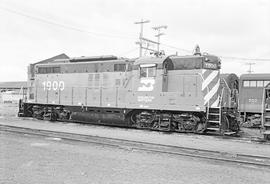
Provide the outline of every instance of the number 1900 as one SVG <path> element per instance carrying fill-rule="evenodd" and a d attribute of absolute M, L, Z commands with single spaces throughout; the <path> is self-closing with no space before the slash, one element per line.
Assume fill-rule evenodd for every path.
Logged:
<path fill-rule="evenodd" d="M 43 85 L 43 89 L 46 90 L 59 90 L 63 91 L 65 86 L 64 85 L 64 81 L 45 81 L 41 84 Z"/>

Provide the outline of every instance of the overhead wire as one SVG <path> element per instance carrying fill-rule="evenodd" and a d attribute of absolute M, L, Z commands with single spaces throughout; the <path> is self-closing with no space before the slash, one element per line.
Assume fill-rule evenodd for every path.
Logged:
<path fill-rule="evenodd" d="M 104 37 L 108 38 L 113 38 L 132 39 L 138 39 L 134 36 L 120 35 L 96 32 L 92 31 L 85 30 L 80 28 L 60 23 L 50 20 L 27 14 L 28 13 L 23 13 L 19 11 L 1 6 L 0 5 L 0 9 L 4 10 L 8 12 L 22 16 L 38 21 L 52 25 L 75 31 L 84 33 L 89 34 L 93 36 Z M 229 56 L 219 56 L 220 58 L 227 59 L 235 60 L 252 61 L 270 61 L 270 58 L 248 58 Z M 175 49 L 178 51 L 180 51 L 188 53 L 193 53 L 193 50 L 190 50 L 177 47 L 165 43 L 161 43 L 159 44 L 169 48 Z M 133 52 L 135 49 L 130 50 Z"/>
<path fill-rule="evenodd" d="M 120 55 L 124 55 L 124 56 L 128 54 L 132 53 L 138 50 L 140 48 L 135 48 L 131 49 L 120 54 Z"/>
<path fill-rule="evenodd" d="M 192 50 L 188 50 L 186 49 L 180 48 L 173 46 L 163 43 L 161 43 L 159 44 L 164 46 L 167 47 L 178 50 L 179 51 L 183 51 L 188 53 L 192 53 L 193 51 Z"/>
<path fill-rule="evenodd" d="M 246 58 L 242 57 L 226 56 L 219 56 L 220 58 L 225 59 L 237 60 L 246 61 L 244 62 L 249 61 L 270 61 L 270 58 Z M 189 53 L 194 53 L 192 52 L 194 51 L 185 49 L 172 46 L 167 44 L 162 43 L 160 44 L 170 48 L 176 49 L 178 51 L 183 51 Z"/>
<path fill-rule="evenodd" d="M 220 56 L 220 58 L 227 59 L 236 60 L 251 61 L 270 61 L 270 57 L 269 59 L 265 58 L 245 58 L 239 57 L 225 56 Z"/>
<path fill-rule="evenodd" d="M 12 9 L 1 6 L 0 5 L 0 9 L 4 10 L 11 13 L 25 17 L 31 19 L 48 24 L 64 28 L 65 29 L 67 29 L 84 33 L 90 34 L 94 36 L 105 37 L 110 37 L 130 39 L 134 39 L 134 37 L 132 36 L 120 35 L 104 33 L 99 33 L 92 31 L 85 30 L 77 27 L 75 27 L 68 25 L 60 23 L 50 20 L 42 18 L 25 13 L 23 13 L 19 11 Z"/>

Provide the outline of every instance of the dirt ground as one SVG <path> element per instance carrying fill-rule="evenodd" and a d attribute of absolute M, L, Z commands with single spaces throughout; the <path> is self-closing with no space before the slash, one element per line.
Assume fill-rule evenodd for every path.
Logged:
<path fill-rule="evenodd" d="M 0 102 L 0 118 L 5 119 L 15 118 L 17 117 L 18 109 L 18 103 L 4 103 Z M 240 136 L 244 138 L 248 138 L 253 139 L 255 138 L 262 137 L 262 134 L 260 129 L 258 128 L 249 128 L 241 127 L 241 129 Z"/>
<path fill-rule="evenodd" d="M 18 103 L 2 103 L 1 101 L 0 106 L 0 118 L 10 118 L 17 117 L 18 109 Z"/>
<path fill-rule="evenodd" d="M 34 136 L 24 134 L 0 133 L 0 183 L 11 184 L 23 183 L 28 184 L 56 184 L 63 183 L 68 184 L 75 183 L 86 184 L 90 183 L 131 184 L 156 184 L 160 183 L 173 184 L 211 184 L 215 183 L 222 184 L 229 184 L 233 183 L 242 184 L 251 184 L 255 183 L 262 184 L 268 184 L 270 173 L 268 169 L 254 166 L 249 166 L 188 157 L 183 157 L 179 155 L 161 154 L 154 153 L 124 148 L 119 148 L 80 142 Z"/>
<path fill-rule="evenodd" d="M 240 135 L 243 137 L 252 138 L 262 137 L 262 133 L 260 128 L 249 128 L 241 127 L 241 131 Z"/>

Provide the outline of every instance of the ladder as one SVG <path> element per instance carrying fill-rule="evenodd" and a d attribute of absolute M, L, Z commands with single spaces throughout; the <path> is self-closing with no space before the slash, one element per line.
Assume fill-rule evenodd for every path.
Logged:
<path fill-rule="evenodd" d="M 207 126 L 206 130 L 208 131 L 212 131 L 221 132 L 221 127 L 222 115 L 222 111 L 221 104 L 224 91 L 224 88 L 222 88 L 221 96 L 219 97 L 219 101 L 217 107 L 209 107 L 209 103 L 208 105 L 207 112 Z"/>
<path fill-rule="evenodd" d="M 218 107 L 212 107 L 208 109 L 207 114 L 208 117 L 207 120 L 208 118 L 207 129 L 205 130 L 209 131 L 213 131 L 220 132 L 221 130 L 221 122 L 222 110 L 220 106 Z"/>

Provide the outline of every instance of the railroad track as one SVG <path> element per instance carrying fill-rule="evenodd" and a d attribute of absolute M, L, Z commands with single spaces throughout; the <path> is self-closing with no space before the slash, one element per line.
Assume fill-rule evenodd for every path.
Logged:
<path fill-rule="evenodd" d="M 61 138 L 62 140 L 77 141 L 107 146 L 130 150 L 138 150 L 157 153 L 176 155 L 205 159 L 209 160 L 213 160 L 221 162 L 227 162 L 244 165 L 250 165 L 262 167 L 270 169 L 270 157 L 268 157 L 257 155 L 236 154 L 232 154 L 225 152 L 214 151 L 201 149 L 191 148 L 176 146 L 159 144 L 128 140 L 122 139 L 103 137 L 72 133 L 60 132 L 45 130 L 27 128 L 12 126 L 4 125 L 0 125 L 0 131 L 5 132 L 10 132 L 20 134 L 26 134 L 46 137 Z"/>

